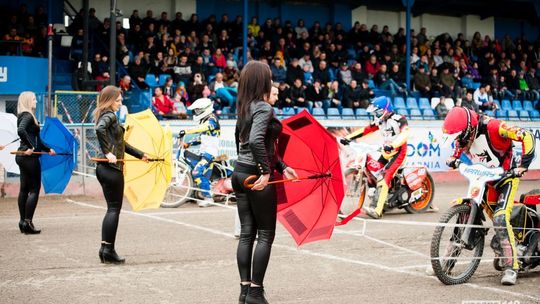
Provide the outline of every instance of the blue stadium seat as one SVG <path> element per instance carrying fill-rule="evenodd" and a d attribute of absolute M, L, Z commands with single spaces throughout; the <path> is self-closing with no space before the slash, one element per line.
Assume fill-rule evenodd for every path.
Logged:
<path fill-rule="evenodd" d="M 145 82 L 151 87 L 154 87 L 158 85 L 156 77 L 154 74 L 147 74 L 145 78 Z"/>
<path fill-rule="evenodd" d="M 372 89 L 376 88 L 376 86 L 373 80 L 371 79 L 369 79 L 368 82 L 368 88 Z"/>
<path fill-rule="evenodd" d="M 169 74 L 160 74 L 159 77 L 159 81 L 158 85 L 160 86 L 164 86 L 166 82 L 166 79 L 172 76 L 168 75 Z"/>
<path fill-rule="evenodd" d="M 419 109 L 413 108 L 414 109 L 410 109 L 410 115 L 409 115 L 412 120 L 422 120 L 422 114 Z"/>
<path fill-rule="evenodd" d="M 356 108 L 356 113 L 355 113 L 357 118 L 360 119 L 369 119 L 369 115 L 366 110 L 367 109 L 359 108 L 357 110 Z"/>
<path fill-rule="evenodd" d="M 533 103 L 531 101 L 527 100 L 526 99 L 523 103 L 523 109 L 527 111 L 529 111 L 529 112 L 534 110 Z"/>
<path fill-rule="evenodd" d="M 518 112 L 515 110 L 510 110 L 507 112 L 508 118 L 508 120 L 511 121 L 515 121 L 519 120 Z"/>
<path fill-rule="evenodd" d="M 394 108 L 397 109 L 406 109 L 406 107 L 404 99 L 401 97 L 395 97 L 394 102 Z"/>
<path fill-rule="evenodd" d="M 429 108 L 430 109 L 423 109 L 422 113 L 423 115 L 423 119 L 426 120 L 436 120 L 436 117 L 434 112 L 433 109 Z M 412 113 L 412 110 L 411 111 Z"/>
<path fill-rule="evenodd" d="M 284 107 L 282 110 L 282 115 L 285 116 L 292 116 L 296 114 L 295 109 L 292 107 Z"/>
<path fill-rule="evenodd" d="M 412 97 L 408 97 L 406 101 L 406 105 L 408 109 L 419 109 L 418 104 L 416 99 Z"/>
<path fill-rule="evenodd" d="M 495 112 L 491 110 L 488 110 L 484 112 L 484 114 L 491 117 L 495 117 Z"/>
<path fill-rule="evenodd" d="M 540 121 L 540 113 L 536 110 L 534 110 L 530 112 L 530 116 L 531 120 L 536 121 Z"/>
<path fill-rule="evenodd" d="M 274 107 L 273 110 L 275 114 L 275 115 L 279 115 L 280 114 L 280 110 L 278 108 Z"/>
<path fill-rule="evenodd" d="M 498 109 L 495 113 L 497 119 L 498 118 L 507 119 L 507 111 Z"/>
<path fill-rule="evenodd" d="M 520 119 L 524 121 L 528 121 L 531 120 L 530 116 L 528 111 L 522 110 L 518 111 Z"/>
<path fill-rule="evenodd" d="M 523 108 L 522 104 L 520 100 L 513 100 L 512 104 L 512 108 L 517 111 L 522 110 Z"/>
<path fill-rule="evenodd" d="M 495 99 L 493 101 L 497 106 L 498 109 L 501 109 L 501 104 L 499 100 Z"/>
<path fill-rule="evenodd" d="M 354 112 L 352 108 L 343 108 L 342 111 L 342 118 L 345 119 L 354 119 L 355 117 Z M 328 109 L 328 112 L 330 112 L 330 109 Z"/>
<path fill-rule="evenodd" d="M 472 85 L 472 89 L 476 90 L 477 89 L 481 86 L 481 83 L 475 82 L 473 82 Z"/>
<path fill-rule="evenodd" d="M 408 116 L 408 111 L 406 109 L 400 108 L 398 108 L 396 113 L 400 115 Z"/>
<path fill-rule="evenodd" d="M 329 119 L 337 119 L 341 118 L 341 116 L 338 108 L 328 108 L 327 111 L 327 115 Z"/>
<path fill-rule="evenodd" d="M 430 99 L 424 98 L 420 98 L 419 101 L 419 108 L 422 109 L 431 109 L 431 104 L 429 100 Z"/>
<path fill-rule="evenodd" d="M 141 96 L 141 103 L 148 107 L 152 104 L 152 93 L 148 91 L 142 91 Z"/>
<path fill-rule="evenodd" d="M 325 114 L 324 109 L 320 108 L 313 108 L 313 113 L 311 114 L 317 118 L 324 118 L 325 116 Z"/>
<path fill-rule="evenodd" d="M 512 110 L 512 106 L 510 100 L 502 100 L 501 105 L 501 109 L 506 111 L 511 110 Z"/>

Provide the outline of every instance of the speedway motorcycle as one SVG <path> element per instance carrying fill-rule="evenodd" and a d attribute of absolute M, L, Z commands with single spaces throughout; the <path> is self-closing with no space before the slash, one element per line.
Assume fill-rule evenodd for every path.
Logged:
<path fill-rule="evenodd" d="M 352 214 L 356 210 L 360 210 L 364 204 L 376 203 L 378 196 L 376 187 L 377 181 L 384 174 L 383 169 L 384 165 L 378 161 L 381 151 L 381 147 L 359 142 L 351 142 L 349 145 L 354 152 L 352 157 L 346 162 L 344 167 L 347 168 L 344 173 L 345 179 L 347 185 L 346 194 L 340 210 L 342 214 Z M 432 178 L 426 167 L 422 166 L 402 166 L 396 173 L 392 181 L 384 209 L 386 211 L 396 208 L 403 209 L 408 213 L 423 213 L 428 210 L 432 202 L 434 195 L 434 183 Z"/>
<path fill-rule="evenodd" d="M 484 226 L 486 216 L 492 220 L 494 211 L 498 197 L 496 190 L 489 182 L 497 181 L 503 178 L 516 176 L 513 170 L 505 172 L 502 168 L 489 168 L 481 164 L 468 165 L 460 163 L 458 168 L 460 173 L 469 180 L 467 196 L 453 201 L 454 205 L 446 213 L 442 215 L 439 221 L 442 224 L 435 229 L 431 242 L 431 263 L 434 273 L 441 282 L 447 285 L 461 284 L 467 282 L 473 275 L 479 265 L 484 249 L 484 242 L 489 229 Z M 540 248 L 539 244 L 540 236 L 540 217 L 537 211 L 536 205 L 540 204 L 540 188 L 521 195 L 519 202 L 515 202 L 510 220 L 514 234 L 520 271 L 526 271 L 540 265 Z M 494 236 L 491 245 L 495 252 L 494 267 L 499 271 L 503 270 L 501 263 L 502 250 L 500 249 L 498 239 Z"/>
<path fill-rule="evenodd" d="M 188 147 L 184 142 L 183 137 L 177 139 L 177 144 L 178 148 L 175 159 L 173 162 L 173 170 L 171 182 L 166 192 L 165 197 L 161 205 L 164 208 L 175 208 L 195 199 L 200 200 L 204 199 L 201 189 L 195 188 L 195 182 L 191 172 L 201 159 L 200 155 L 187 149 Z M 211 165 L 212 170 L 210 178 L 211 190 L 214 202 L 220 202 L 226 200 L 233 191 L 230 176 L 231 178 L 234 168 L 234 161 L 228 159 L 227 155 L 221 155 L 214 158 Z"/>

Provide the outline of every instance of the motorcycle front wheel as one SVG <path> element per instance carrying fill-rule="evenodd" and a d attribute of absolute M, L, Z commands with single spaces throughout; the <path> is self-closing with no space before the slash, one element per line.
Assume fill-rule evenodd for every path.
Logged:
<path fill-rule="evenodd" d="M 456 205 L 449 209 L 441 218 L 438 222 L 449 225 L 436 227 L 431 242 L 431 263 L 434 273 L 441 282 L 447 285 L 453 285 L 465 283 L 470 279 L 478 267 L 483 253 L 484 248 L 485 234 L 474 228 L 470 228 L 472 236 L 471 241 L 472 245 L 466 244 L 461 238 L 466 228 L 462 226 L 455 227 L 451 225 L 462 225 L 467 224 L 471 210 L 471 206 L 467 205 Z"/>
<path fill-rule="evenodd" d="M 366 187 L 364 179 L 362 173 L 355 169 L 347 169 L 344 174 L 347 186 L 345 196 L 342 202 L 340 209 L 341 214 L 345 215 L 349 214 L 355 210 L 362 207 L 364 200 L 366 191 Z"/>
<path fill-rule="evenodd" d="M 161 204 L 161 208 L 176 208 L 188 202 L 191 198 L 193 194 L 193 188 L 194 182 L 191 173 L 191 168 L 186 164 L 180 161 L 177 165 L 175 174 L 172 175 L 171 183 L 167 189 L 165 195 L 163 202 Z"/>

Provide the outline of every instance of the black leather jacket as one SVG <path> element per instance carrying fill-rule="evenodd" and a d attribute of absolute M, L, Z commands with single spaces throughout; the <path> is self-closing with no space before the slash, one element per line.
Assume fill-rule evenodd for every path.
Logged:
<path fill-rule="evenodd" d="M 137 158 L 141 159 L 144 155 L 144 153 L 128 144 L 124 140 L 124 129 L 120 124 L 115 114 L 111 111 L 107 111 L 102 113 L 97 122 L 95 127 L 96 133 L 101 149 L 100 158 L 104 158 L 109 152 L 115 155 L 117 159 L 124 159 L 124 153 L 127 153 Z M 117 162 L 116 164 L 108 163 L 112 167 L 121 171 L 123 168 L 123 162 Z"/>
<path fill-rule="evenodd" d="M 41 151 L 49 152 L 50 148 L 41 140 L 40 133 L 40 129 L 39 125 L 35 123 L 34 117 L 28 112 L 23 112 L 17 115 L 17 132 L 20 139 L 20 145 L 18 149 L 20 151 L 25 151 L 29 149 L 34 149 L 34 152 L 43 152 Z M 33 154 L 34 157 L 39 157 L 39 155 Z"/>
<path fill-rule="evenodd" d="M 281 122 L 275 116 L 272 107 L 267 103 L 263 101 L 252 102 L 250 109 L 250 114 L 247 118 L 237 121 L 235 132 L 235 137 L 239 162 L 250 165 L 255 165 L 260 174 L 271 174 L 274 169 L 277 169 L 281 174 L 286 167 L 286 164 L 280 160 L 276 152 L 277 140 L 282 130 Z M 242 134 L 249 135 L 243 140 L 241 140 Z"/>

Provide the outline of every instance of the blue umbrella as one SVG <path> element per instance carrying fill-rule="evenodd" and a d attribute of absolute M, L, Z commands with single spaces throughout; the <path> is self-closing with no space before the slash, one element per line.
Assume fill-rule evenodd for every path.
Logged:
<path fill-rule="evenodd" d="M 43 128 L 41 132 L 41 139 L 58 154 L 56 156 L 42 155 L 40 158 L 42 174 L 42 182 L 44 187 L 45 193 L 56 193 L 61 194 L 65 189 L 71 177 L 73 171 L 77 163 L 77 158 L 78 144 L 73 134 L 56 118 L 47 117 Z"/>

